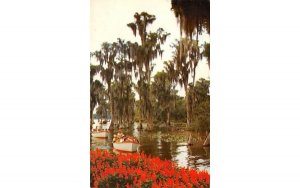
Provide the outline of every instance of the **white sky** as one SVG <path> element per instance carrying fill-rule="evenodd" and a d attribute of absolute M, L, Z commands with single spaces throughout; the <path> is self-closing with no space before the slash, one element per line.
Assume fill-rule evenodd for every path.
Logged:
<path fill-rule="evenodd" d="M 163 70 L 163 62 L 171 59 L 173 49 L 170 46 L 175 40 L 180 38 L 180 32 L 179 25 L 171 8 L 171 0 L 97 0 L 91 0 L 90 7 L 90 21 L 91 41 L 90 45 L 91 51 L 99 50 L 102 43 L 105 42 L 112 42 L 117 41 L 117 38 L 139 42 L 140 40 L 139 36 L 135 37 L 127 24 L 134 21 L 133 16 L 135 12 L 141 13 L 139 12 L 145 11 L 156 16 L 156 19 L 152 25 L 148 27 L 148 31 L 155 31 L 160 27 L 164 29 L 167 32 L 171 33 L 163 47 L 164 51 L 162 59 L 158 58 L 154 62 L 156 65 L 153 71 L 152 76 L 158 71 Z M 198 64 L 196 76 L 196 80 L 201 77 L 209 80 L 209 71 L 206 59 L 205 58 Z M 200 41 L 209 41 L 208 35 L 204 35 Z M 184 94 L 184 90 L 178 87 L 180 96 Z"/>

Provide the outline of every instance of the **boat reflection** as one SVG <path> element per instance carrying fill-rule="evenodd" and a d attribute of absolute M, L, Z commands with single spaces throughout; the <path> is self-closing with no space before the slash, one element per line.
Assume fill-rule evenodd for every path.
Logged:
<path fill-rule="evenodd" d="M 148 155 L 157 156 L 164 160 L 171 160 L 175 162 L 178 166 L 183 167 L 201 170 L 205 170 L 209 171 L 210 167 L 210 147 L 203 147 L 202 145 L 205 135 L 200 135 L 199 133 L 179 132 L 164 132 L 160 131 L 154 132 L 140 131 L 136 129 L 137 123 L 133 129 L 126 132 L 126 135 L 130 135 L 134 136 L 139 139 L 141 145 L 139 147 L 137 152 L 143 152 Z M 108 150 L 112 151 L 117 154 L 128 154 L 128 152 L 121 151 L 114 149 L 112 141 L 114 132 L 109 132 L 108 138 L 92 138 L 92 148 L 94 149 L 98 148 L 99 149 Z M 188 146 L 188 138 L 191 133 L 194 141 L 193 145 Z"/>

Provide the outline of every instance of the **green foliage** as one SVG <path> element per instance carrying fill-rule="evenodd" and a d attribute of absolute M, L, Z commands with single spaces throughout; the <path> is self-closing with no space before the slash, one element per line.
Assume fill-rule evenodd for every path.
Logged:
<path fill-rule="evenodd" d="M 147 30 L 147 26 L 151 25 L 157 18 L 153 15 L 144 12 L 134 14 L 134 21 L 127 25 L 133 32 L 134 35 L 140 37 L 141 43 L 126 41 L 118 38 L 116 42 L 104 42 L 99 50 L 91 53 L 91 57 L 95 57 L 99 65 L 90 65 L 91 103 L 91 114 L 97 105 L 97 115 L 101 117 L 107 117 L 109 113 L 112 117 L 112 122 L 117 122 L 120 124 L 135 121 L 147 122 L 150 128 L 153 122 L 170 124 L 170 122 L 183 123 L 194 126 L 197 130 L 209 130 L 210 118 L 210 98 L 208 94 L 209 81 L 205 80 L 199 80 L 195 83 L 196 68 L 202 56 L 206 57 L 209 63 L 210 47 L 209 43 L 204 44 L 202 53 L 197 40 L 188 37 L 177 40 L 173 46 L 174 51 L 173 58 L 169 61 L 164 62 L 165 70 L 161 72 L 157 72 L 153 80 L 151 74 L 155 66 L 152 61 L 163 55 L 163 51 L 162 46 L 170 34 L 160 28 L 154 32 Z M 199 14 L 194 12 L 190 14 L 181 9 L 187 6 L 181 1 L 171 1 L 174 6 L 174 10 L 180 20 L 187 18 L 194 14 Z M 189 22 L 184 21 L 182 27 L 189 35 L 199 26 L 208 29 L 207 25 L 200 25 L 204 23 Z M 178 84 L 184 87 L 186 97 L 179 97 L 175 89 Z M 138 101 L 135 100 L 134 88 L 138 95 Z M 194 20 L 198 20 L 205 21 L 205 17 L 199 17 Z M 134 76 L 137 82 L 132 81 Z M 95 79 L 99 73 L 100 77 Z M 188 80 L 192 77 L 192 81 Z"/>
<path fill-rule="evenodd" d="M 203 131 L 209 131 L 210 129 L 210 98 L 209 91 L 210 81 L 202 79 L 201 79 L 196 82 L 196 84 L 194 88 L 194 93 L 195 99 L 193 105 L 193 123 L 198 130 Z"/>
<path fill-rule="evenodd" d="M 171 112 L 171 120 L 173 120 L 177 122 L 185 122 L 186 120 L 186 110 L 185 99 L 183 98 L 184 97 L 176 96 L 175 106 L 173 110 Z"/>
<path fill-rule="evenodd" d="M 170 81 L 168 79 L 168 74 L 163 71 L 161 72 L 157 72 L 155 76 L 154 75 L 154 80 L 152 84 L 152 90 L 154 98 L 156 103 L 155 108 L 155 114 L 157 119 L 162 120 L 167 123 L 168 123 L 167 114 L 170 113 L 170 112 L 172 105 L 171 103 L 173 98 L 172 96 L 171 89 L 172 86 Z"/>
<path fill-rule="evenodd" d="M 210 43 L 205 43 L 204 45 L 204 49 L 202 53 L 204 57 L 206 57 L 208 62 L 209 68 L 210 66 Z"/>
<path fill-rule="evenodd" d="M 135 72 L 138 76 L 137 89 L 141 102 L 139 107 L 141 112 L 146 111 L 147 120 L 150 130 L 153 125 L 153 105 L 151 87 L 151 74 L 155 65 L 151 62 L 159 56 L 162 57 L 163 51 L 160 46 L 163 45 L 167 38 L 170 34 L 166 32 L 160 27 L 156 32 L 147 31 L 147 26 L 151 25 L 156 19 L 155 15 L 148 14 L 147 12 L 142 12 L 140 13 L 134 13 L 134 22 L 127 24 L 128 27 L 132 30 L 135 37 L 137 32 L 140 37 L 141 41 L 141 45 L 135 44 L 131 46 L 131 55 L 134 60 L 134 64 L 138 67 L 136 72 Z M 144 113 L 140 113 L 141 116 Z M 140 122 L 142 117 L 140 116 Z"/>

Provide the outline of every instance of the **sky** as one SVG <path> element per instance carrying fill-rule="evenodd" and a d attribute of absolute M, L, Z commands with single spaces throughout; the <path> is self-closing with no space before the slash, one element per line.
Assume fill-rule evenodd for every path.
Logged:
<path fill-rule="evenodd" d="M 139 42 L 140 40 L 139 36 L 135 37 L 127 24 L 134 21 L 133 15 L 137 12 L 139 13 L 143 11 L 156 15 L 156 19 L 153 24 L 148 27 L 148 31 L 156 31 L 159 27 L 163 28 L 166 32 L 171 33 L 163 47 L 164 51 L 162 59 L 158 58 L 153 61 L 155 65 L 152 75 L 159 71 L 163 71 L 163 62 L 171 59 L 173 50 L 170 46 L 175 40 L 180 38 L 180 31 L 179 24 L 171 8 L 171 0 L 100 0 L 90 0 L 90 21 L 91 41 L 90 46 L 91 52 L 98 50 L 103 42 L 113 42 L 117 41 L 117 38 L 125 39 L 125 41 L 129 40 L 133 42 Z M 196 80 L 200 78 L 209 79 L 209 71 L 206 59 L 204 58 L 198 65 L 196 72 Z M 200 38 L 200 42 L 206 41 L 209 42 L 209 36 L 205 34 Z M 183 89 L 178 86 L 179 95 L 184 95 Z M 91 64 L 97 64 L 93 59 Z"/>

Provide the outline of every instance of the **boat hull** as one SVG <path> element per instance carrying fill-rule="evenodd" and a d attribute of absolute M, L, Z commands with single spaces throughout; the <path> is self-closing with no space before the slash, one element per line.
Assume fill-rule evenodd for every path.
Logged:
<path fill-rule="evenodd" d="M 104 131 L 100 132 L 93 132 L 92 135 L 93 137 L 98 138 L 104 138 L 108 137 L 108 133 L 109 134 L 107 131 Z"/>
<path fill-rule="evenodd" d="M 133 152 L 137 151 L 137 147 L 138 148 L 140 144 L 134 143 L 113 143 L 113 147 L 118 150 L 122 151 Z"/>

